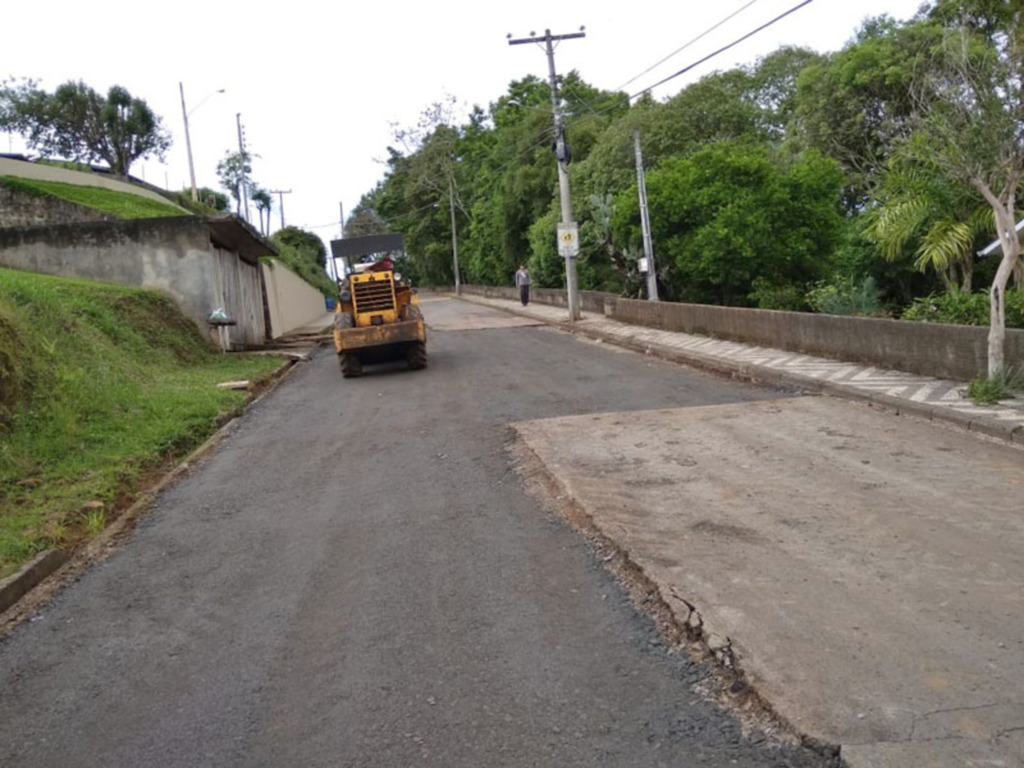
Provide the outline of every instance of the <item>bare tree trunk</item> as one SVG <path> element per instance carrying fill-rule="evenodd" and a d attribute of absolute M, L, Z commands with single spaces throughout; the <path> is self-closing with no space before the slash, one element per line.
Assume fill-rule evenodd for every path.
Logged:
<path fill-rule="evenodd" d="M 1008 209 L 1002 205 L 993 205 L 996 220 L 1003 251 L 1003 256 L 990 289 L 990 327 L 988 339 L 988 377 L 994 376 L 1004 368 L 1005 363 L 1004 352 L 1005 330 L 1005 293 L 1009 279 L 1021 257 L 1020 243 L 1016 231 L 1012 208 Z"/>
<path fill-rule="evenodd" d="M 973 254 L 969 254 L 961 263 L 961 277 L 962 291 L 969 294 L 972 290 L 973 278 Z"/>

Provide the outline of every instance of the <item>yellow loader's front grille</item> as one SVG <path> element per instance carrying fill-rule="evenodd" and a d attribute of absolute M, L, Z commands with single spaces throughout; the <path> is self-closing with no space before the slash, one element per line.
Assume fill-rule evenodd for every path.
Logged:
<path fill-rule="evenodd" d="M 355 312 L 360 315 L 368 313 L 395 311 L 396 305 L 391 272 L 374 274 L 372 279 L 353 279 L 352 288 Z"/>

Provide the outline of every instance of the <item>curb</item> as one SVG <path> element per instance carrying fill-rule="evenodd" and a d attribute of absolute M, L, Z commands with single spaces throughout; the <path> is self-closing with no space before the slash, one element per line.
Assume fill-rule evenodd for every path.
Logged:
<path fill-rule="evenodd" d="M 17 572 L 0 582 L 0 619 L 35 587 L 63 568 L 67 575 L 74 573 L 99 555 L 103 549 L 111 547 L 113 542 L 165 488 L 180 477 L 224 439 L 234 422 L 278 387 L 296 368 L 296 359 L 287 359 L 268 379 L 266 388 L 242 406 L 241 412 L 229 412 L 213 434 L 172 468 L 150 488 L 142 493 L 109 525 L 98 535 L 73 552 L 51 549 L 41 552 Z M 19 622 L 16 616 L 11 623 L 0 620 L 0 637 Z"/>
<path fill-rule="evenodd" d="M 910 415 L 933 421 L 941 421 L 1016 446 L 1024 446 L 1024 427 L 929 403 L 921 403 L 881 393 L 872 393 L 838 382 L 823 381 L 802 375 L 748 363 L 738 363 L 709 355 L 620 338 L 564 321 L 553 321 L 512 308 L 496 307 L 484 301 L 477 301 L 477 297 L 464 294 L 457 298 L 535 320 L 568 332 L 669 361 L 691 365 L 752 383 L 798 386 L 808 392 L 861 402 L 899 414 Z"/>
<path fill-rule="evenodd" d="M 61 567 L 71 557 L 68 553 L 55 549 L 49 549 L 41 552 L 14 574 L 0 581 L 0 613 L 4 612 L 42 581 Z"/>

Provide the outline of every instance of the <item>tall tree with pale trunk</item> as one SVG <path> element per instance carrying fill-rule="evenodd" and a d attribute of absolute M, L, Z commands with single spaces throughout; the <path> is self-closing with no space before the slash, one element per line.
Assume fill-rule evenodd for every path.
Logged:
<path fill-rule="evenodd" d="M 896 153 L 937 167 L 952 182 L 972 188 L 992 209 L 1003 254 L 990 289 L 990 328 L 988 340 L 988 375 L 994 376 L 1005 368 L 1005 294 L 1011 275 L 1018 289 L 1024 286 L 1024 267 L 1021 263 L 1021 244 L 1016 228 L 1016 204 L 1024 168 L 1024 4 L 1015 0 L 940 0 L 921 22 L 929 28 L 934 38 L 928 55 L 920 59 L 913 81 L 914 134 L 896 149 Z"/>

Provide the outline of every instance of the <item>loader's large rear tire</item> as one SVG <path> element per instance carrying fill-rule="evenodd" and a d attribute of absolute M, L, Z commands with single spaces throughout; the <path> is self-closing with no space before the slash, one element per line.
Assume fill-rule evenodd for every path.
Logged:
<path fill-rule="evenodd" d="M 407 355 L 408 367 L 412 370 L 418 370 L 427 367 L 427 354 L 425 342 L 417 341 L 410 344 Z"/>
<path fill-rule="evenodd" d="M 354 378 L 362 375 L 362 362 L 357 356 L 347 353 L 342 353 L 339 357 L 340 367 L 344 378 Z"/>

